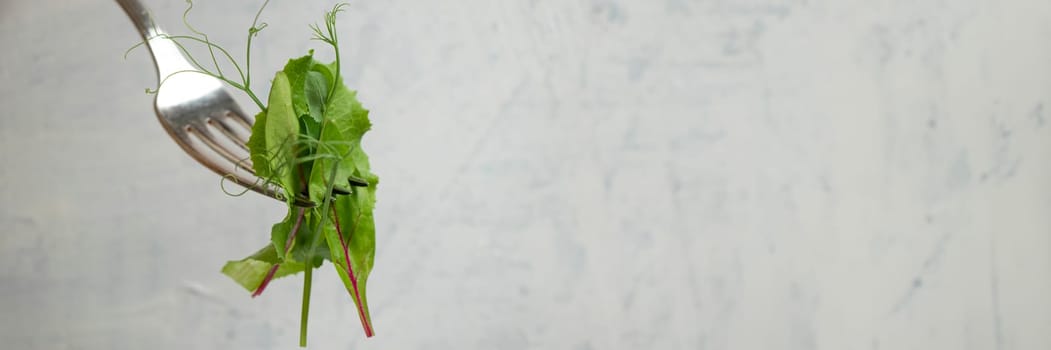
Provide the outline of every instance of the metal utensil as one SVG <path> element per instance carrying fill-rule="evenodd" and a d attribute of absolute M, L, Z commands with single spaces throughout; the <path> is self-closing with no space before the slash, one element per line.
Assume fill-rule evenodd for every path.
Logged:
<path fill-rule="evenodd" d="M 256 176 L 253 172 L 246 145 L 254 119 L 243 112 L 223 86 L 223 82 L 213 77 L 200 73 L 183 55 L 180 49 L 155 23 L 152 17 L 138 0 L 116 0 L 128 15 L 146 42 L 154 60 L 158 75 L 163 82 L 156 93 L 155 108 L 159 121 L 168 133 L 184 151 L 204 166 L 244 187 L 281 201 L 285 201 L 283 193 Z M 315 204 L 308 199 L 297 196 L 294 203 L 299 206 L 311 207 Z"/>

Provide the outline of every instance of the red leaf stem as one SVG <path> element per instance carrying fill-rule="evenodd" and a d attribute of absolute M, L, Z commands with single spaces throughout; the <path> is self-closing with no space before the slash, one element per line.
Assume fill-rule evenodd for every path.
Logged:
<path fill-rule="evenodd" d="M 297 219 L 286 241 L 284 253 L 286 255 L 302 223 L 302 221 L 305 215 L 305 209 L 300 207 L 297 215 Z M 280 265 L 279 263 L 273 265 L 266 276 L 261 282 L 251 296 L 254 298 L 261 294 L 265 289 L 273 278 Z"/>

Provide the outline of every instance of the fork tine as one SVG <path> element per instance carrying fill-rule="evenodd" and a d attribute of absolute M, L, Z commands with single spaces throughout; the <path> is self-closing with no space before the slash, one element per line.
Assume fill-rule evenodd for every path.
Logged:
<path fill-rule="evenodd" d="M 280 201 L 284 201 L 284 195 L 275 187 L 261 182 L 259 178 L 253 175 L 249 176 L 241 172 L 237 172 L 234 163 L 224 162 L 217 162 L 215 158 L 207 155 L 208 152 L 218 153 L 201 134 L 196 128 L 188 127 L 182 131 L 179 140 L 183 143 L 185 151 L 200 163 L 214 172 L 231 180 L 239 185 L 259 193 L 276 199 Z M 313 207 L 317 205 L 308 199 L 297 196 L 294 200 L 294 204 L 301 207 Z M 193 133 L 194 138 L 188 134 Z"/>
<path fill-rule="evenodd" d="M 232 119 L 236 122 L 241 125 L 246 129 L 251 130 L 252 126 L 254 122 L 253 118 L 247 116 L 242 112 L 238 110 L 234 111 L 228 111 L 224 113 L 226 117 Z"/>
<path fill-rule="evenodd" d="M 233 163 L 225 162 L 218 162 L 214 158 L 207 155 L 210 152 L 215 153 L 215 149 L 208 145 L 204 138 L 199 136 L 200 134 L 196 128 L 187 126 L 185 130 L 182 130 L 179 140 L 184 142 L 186 152 L 204 166 L 223 176 L 228 176 L 237 184 L 275 198 L 276 192 L 272 189 L 258 185 L 258 178 L 250 177 L 236 171 L 237 169 Z M 191 132 L 194 137 L 191 137 Z"/>
<path fill-rule="evenodd" d="M 250 162 L 247 158 L 235 155 L 232 151 L 221 145 L 212 132 L 208 130 L 206 125 L 203 123 L 195 123 L 188 127 L 187 131 L 195 135 L 201 141 L 211 148 L 212 151 L 220 155 L 232 163 L 237 165 L 238 168 L 242 168 L 253 175 L 254 175 Z M 243 167 L 246 163 L 250 165 L 247 167 Z"/>
<path fill-rule="evenodd" d="M 247 143 L 248 139 L 243 136 L 245 134 L 236 132 L 233 125 L 229 122 L 223 119 L 227 118 L 209 118 L 206 123 L 218 130 L 224 135 L 231 140 L 244 151 L 248 151 Z"/>

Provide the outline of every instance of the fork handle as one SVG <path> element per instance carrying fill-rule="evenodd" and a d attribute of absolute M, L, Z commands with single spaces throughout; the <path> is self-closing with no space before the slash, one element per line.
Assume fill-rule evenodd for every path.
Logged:
<path fill-rule="evenodd" d="M 185 57 L 180 49 L 172 40 L 165 37 L 165 32 L 158 27 L 147 9 L 137 0 L 116 0 L 126 13 L 140 33 L 151 52 L 158 74 L 158 79 L 163 79 L 176 72 L 196 69 Z"/>

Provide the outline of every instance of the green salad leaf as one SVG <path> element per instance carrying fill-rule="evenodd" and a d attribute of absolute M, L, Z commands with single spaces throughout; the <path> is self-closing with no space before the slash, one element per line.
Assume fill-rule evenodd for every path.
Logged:
<path fill-rule="evenodd" d="M 369 274 L 372 270 L 375 248 L 375 227 L 373 213 L 378 177 L 370 171 L 369 159 L 361 147 L 361 139 L 371 127 L 368 112 L 356 98 L 356 92 L 347 88 L 337 73 L 340 65 L 338 61 L 327 64 L 317 61 L 311 54 L 290 60 L 274 77 L 266 111 L 258 116 L 249 144 L 254 170 L 282 187 L 289 204 L 289 212 L 285 219 L 272 227 L 270 244 L 251 256 L 227 263 L 222 272 L 256 295 L 261 294 L 270 280 L 303 271 L 308 275 L 305 287 L 309 291 L 310 269 L 318 267 L 325 260 L 331 261 L 356 306 L 366 337 L 374 335 L 365 292 Z M 292 205 L 294 197 L 304 195 L 319 206 L 312 208 L 298 208 Z M 304 297 L 304 316 L 309 308 L 309 292 Z M 333 189 L 350 190 L 347 194 L 333 196 Z M 368 186 L 350 186 L 364 182 Z"/>
<path fill-rule="evenodd" d="M 305 268 L 304 264 L 279 258 L 277 251 L 273 245 L 267 245 L 254 254 L 241 260 L 235 261 L 231 261 L 224 265 L 221 271 L 248 290 L 256 290 L 264 281 L 267 277 L 271 269 L 277 267 L 271 279 L 278 278 L 302 272 Z"/>

